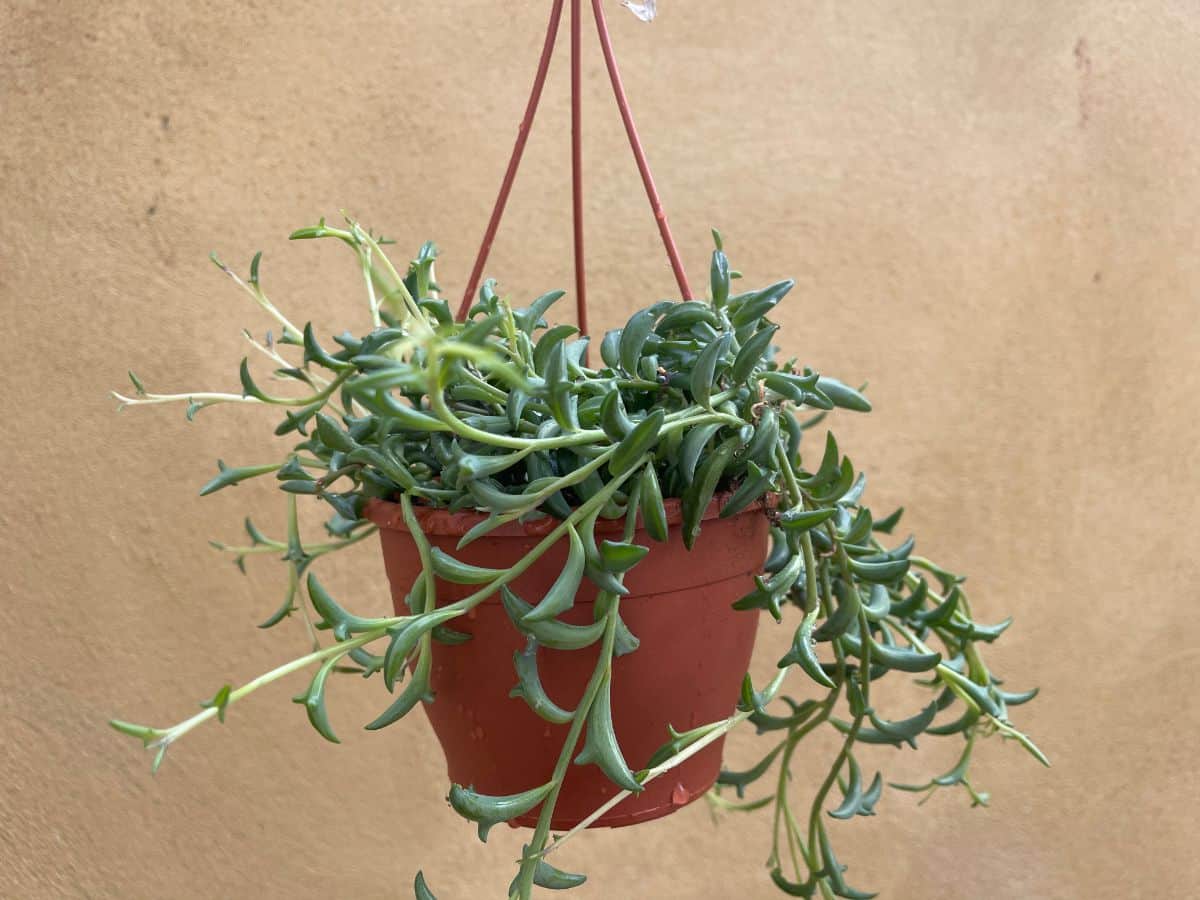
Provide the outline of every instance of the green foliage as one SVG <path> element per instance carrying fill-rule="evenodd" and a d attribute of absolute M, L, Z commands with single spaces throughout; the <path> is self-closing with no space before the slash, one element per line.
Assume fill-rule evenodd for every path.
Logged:
<path fill-rule="evenodd" d="M 456 784 L 452 785 L 448 797 L 449 804 L 463 817 L 477 823 L 479 839 L 485 842 L 491 827 L 527 813 L 543 801 L 554 787 L 554 783 L 548 783 L 518 794 L 502 796 L 488 796 Z"/>
<path fill-rule="evenodd" d="M 414 892 L 415 900 L 436 900 L 436 898 L 428 886 L 424 877 L 423 872 L 419 871 L 414 880 Z"/>
<path fill-rule="evenodd" d="M 259 688 L 302 669 L 316 668 L 308 687 L 297 699 L 320 735 L 337 743 L 326 709 L 326 686 L 340 672 L 375 680 L 391 702 L 366 728 L 382 729 L 427 701 L 437 644 L 467 641 L 451 624 L 495 595 L 528 643 L 515 657 L 513 695 L 566 734 L 552 780 L 521 794 L 494 798 L 454 784 L 447 799 L 485 838 L 490 827 L 542 808 L 509 895 L 524 900 L 534 888 L 567 889 L 585 880 L 544 860 L 570 834 L 551 842 L 548 824 L 570 765 L 597 765 L 619 791 L 634 792 L 747 719 L 771 744 L 755 765 L 721 774 L 718 785 L 735 788 L 738 803 L 712 795 L 714 806 L 736 812 L 774 806 L 774 841 L 766 869 L 785 896 L 872 897 L 847 885 L 827 827 L 875 813 L 886 784 L 881 773 L 865 778 L 854 751 L 860 743 L 914 749 L 925 737 L 963 740 L 966 748 L 954 769 L 923 784 L 894 787 L 925 794 L 961 784 L 977 806 L 988 798 L 971 785 L 969 767 L 977 741 L 994 733 L 1015 740 L 1044 763 L 1040 750 L 1010 723 L 1007 712 L 1037 692 L 1008 692 L 983 661 L 982 648 L 1000 637 L 1012 620 L 988 626 L 975 621 L 962 577 L 914 553 L 912 538 L 886 546 L 903 509 L 876 520 L 864 500 L 866 481 L 829 432 L 814 459 L 800 452 L 804 437 L 830 410 L 870 411 L 862 390 L 776 355 L 777 326 L 765 318 L 793 287 L 791 280 L 738 294 L 721 239 L 711 259 L 709 300 L 662 301 L 634 312 L 623 327 L 604 335 L 596 369 L 584 363 L 586 338 L 546 320 L 562 291 L 514 306 L 487 280 L 466 322 L 455 322 L 436 288 L 436 247 L 427 243 L 403 272 L 389 261 L 378 238 L 351 221 L 339 229 L 323 221 L 292 238 L 339 240 L 357 254 L 372 320 L 366 333 L 322 338 L 309 323 L 297 328 L 265 297 L 255 256 L 248 281 L 219 265 L 280 328 L 281 342 L 248 340 L 271 363 L 271 377 L 303 392 L 285 397 L 243 360 L 235 393 L 153 394 L 131 373 L 135 397 L 117 397 L 123 406 L 180 401 L 189 413 L 220 403 L 251 403 L 281 412 L 274 433 L 291 436 L 289 451 L 275 464 L 219 468 L 202 495 L 273 473 L 287 508 L 287 537 L 274 540 L 247 519 L 244 546 L 213 542 L 243 569 L 246 558 L 267 553 L 283 560 L 289 575 L 285 595 L 264 628 L 301 613 L 311 651 L 237 689 L 225 686 L 192 717 L 167 730 L 114 721 L 112 726 L 157 751 L 155 768 L 169 744 Z M 738 608 L 793 620 L 793 640 L 774 681 L 761 692 L 746 678 L 739 707 L 728 719 L 670 734 L 650 760 L 626 760 L 612 727 L 612 660 L 640 647 L 619 614 L 624 574 L 655 558 L 653 549 L 633 542 L 638 519 L 655 542 L 672 539 L 665 498 L 680 501 L 682 541 L 691 549 L 702 533 L 707 510 L 770 517 L 771 552 Z M 362 512 L 372 497 L 398 501 L 422 559 L 402 616 L 371 617 L 347 610 L 310 570 L 324 555 L 350 547 L 375 532 Z M 428 543 L 414 513 L 415 506 L 481 510 L 488 515 L 462 540 L 462 546 L 507 523 L 546 516 L 554 527 L 510 569 L 477 568 Z M 594 675 L 570 711 L 551 700 L 538 669 L 538 648 L 596 654 Z M 839 736 L 839 749 L 825 765 L 803 752 L 803 767 L 827 773 L 802 813 L 797 811 L 790 774 L 801 742 L 819 728 Z M 510 584 L 559 541 L 566 544 L 566 562 L 546 596 L 522 599 Z M 911 674 L 935 696 L 914 710 L 895 710 L 883 686 Z M 591 624 L 562 622 L 585 578 L 601 591 Z M 301 502 L 323 507 L 328 542 L 302 541 L 297 510 Z M 438 579 L 473 589 L 463 600 L 437 604 Z M 623 522 L 621 540 L 596 540 L 599 520 Z M 809 695 L 799 702 L 778 692 L 789 676 Z M 420 872 L 413 886 L 417 898 L 433 897 Z M 742 803 L 745 792 L 766 784 L 764 796 Z"/>
<path fill-rule="evenodd" d="M 518 683 L 510 692 L 510 696 L 523 698 L 538 716 L 554 724 L 566 724 L 574 718 L 574 712 L 565 710 L 556 705 L 548 696 L 541 682 L 537 664 L 537 654 L 538 644 L 535 638 L 529 637 L 525 650 L 514 653 L 514 664 L 518 677 Z"/>
<path fill-rule="evenodd" d="M 609 779 L 622 788 L 637 793 L 644 787 L 637 781 L 622 754 L 613 728 L 610 691 L 611 677 L 606 676 L 590 709 L 587 725 L 585 746 L 575 759 L 576 764 L 595 763 Z"/>
<path fill-rule="evenodd" d="M 203 701 L 200 704 L 202 708 L 213 708 L 217 710 L 218 721 L 224 723 L 226 710 L 232 690 L 232 685 L 224 684 L 211 699 Z"/>

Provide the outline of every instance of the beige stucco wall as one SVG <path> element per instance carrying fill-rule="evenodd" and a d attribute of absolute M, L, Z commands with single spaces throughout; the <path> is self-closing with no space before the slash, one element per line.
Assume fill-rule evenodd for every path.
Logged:
<path fill-rule="evenodd" d="M 723 228 L 734 262 L 759 282 L 792 275 L 799 285 L 783 312 L 789 351 L 850 380 L 870 379 L 877 413 L 839 426 L 881 509 L 903 501 L 924 550 L 970 572 L 978 612 L 1019 622 L 990 658 L 1045 694 L 1018 717 L 1056 762 L 1044 772 L 1010 745 L 986 744 L 977 780 L 995 799 L 986 812 L 946 794 L 917 810 L 911 796 L 887 793 L 875 818 L 837 829 L 856 882 L 896 899 L 1188 897 L 1197 880 L 1197 560 L 1189 542 L 1200 510 L 1196 480 L 1200 177 L 1200 17 L 1194 3 L 1159 0 L 953 0 L 697 3 L 663 0 L 660 21 L 647 28 L 610 3 L 616 41 L 650 155 L 694 281 L 704 278 L 710 224 Z M 211 248 L 241 267 L 262 248 L 264 281 L 276 300 L 328 329 L 363 325 L 354 267 L 337 246 L 287 245 L 288 230 L 344 208 L 412 248 L 429 235 L 443 246 L 442 281 L 460 286 L 502 170 L 532 71 L 546 3 L 4 2 L 0 8 L 0 279 L 5 355 L 0 560 L 0 897 L 404 897 L 419 865 L 444 899 L 502 895 L 519 843 L 502 829 L 485 848 L 446 806 L 438 748 L 419 716 L 375 736 L 355 729 L 380 707 L 379 691 L 338 684 L 333 714 L 346 743 L 321 742 L 280 685 L 186 739 L 154 780 L 134 745 L 103 727 L 110 714 L 169 723 L 226 680 L 245 680 L 301 647 L 300 631 L 253 628 L 279 600 L 279 567 L 263 562 L 243 578 L 204 543 L 237 537 L 242 512 L 270 496 L 254 487 L 196 498 L 217 457 L 252 462 L 272 450 L 254 410 L 212 409 L 189 426 L 178 409 L 114 411 L 106 395 L 132 366 L 156 389 L 236 388 L 240 328 L 267 324 L 205 259 Z M 700 803 L 665 822 L 587 837 L 563 861 L 593 876 L 578 897 L 766 897 L 767 816 L 714 823 Z M 587 160 L 591 284 L 598 327 L 673 289 L 589 39 Z M 565 70 L 560 56 L 490 269 L 516 297 L 570 283 Z M 373 547 L 330 578 L 367 607 L 386 602 Z M 898 779 L 936 770 L 956 748 L 931 744 L 929 755 L 884 754 Z M 761 672 L 789 636 L 764 625 Z M 748 738 L 733 743 L 731 759 L 750 760 Z"/>

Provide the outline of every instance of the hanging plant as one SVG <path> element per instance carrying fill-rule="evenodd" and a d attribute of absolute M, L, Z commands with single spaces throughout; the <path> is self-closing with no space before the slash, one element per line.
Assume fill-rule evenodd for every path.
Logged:
<path fill-rule="evenodd" d="M 539 65 L 510 162 L 456 316 L 435 285 L 435 246 L 426 243 L 401 274 L 377 237 L 353 222 L 300 229 L 293 239 L 336 239 L 352 249 L 363 276 L 370 328 L 328 339 L 286 317 L 261 289 L 257 255 L 245 280 L 213 258 L 273 321 L 279 340 L 246 338 L 292 392 L 264 389 L 244 359 L 239 393 L 154 394 L 132 372 L 133 396 L 116 395 L 123 407 L 181 402 L 189 419 L 208 406 L 234 402 L 274 408 L 277 435 L 295 435 L 293 448 L 276 463 L 219 468 L 201 495 L 270 475 L 285 497 L 287 534 L 271 537 L 246 518 L 247 544 L 216 544 L 243 569 L 248 556 L 277 555 L 288 567 L 287 591 L 262 627 L 300 617 L 312 645 L 306 653 L 241 686 L 223 685 L 190 717 L 168 728 L 111 722 L 155 752 L 154 771 L 177 740 L 268 684 L 304 671 L 309 685 L 295 698 L 323 738 L 338 742 L 326 705 L 327 687 L 345 673 L 383 686 L 374 731 L 424 708 L 447 757 L 450 807 L 477 826 L 480 840 L 499 822 L 533 828 L 507 896 L 523 900 L 537 887 L 566 890 L 585 881 L 547 859 L 590 825 L 628 825 L 668 814 L 700 797 L 731 813 L 773 809 L 769 877 L 787 896 L 873 897 L 849 886 L 831 840 L 835 822 L 873 814 L 885 787 L 882 773 L 865 773 L 856 754 L 861 744 L 913 747 L 926 735 L 962 742 L 957 764 L 923 784 L 890 786 L 924 794 L 961 786 L 975 806 L 987 803 L 969 775 L 976 744 L 991 735 L 1014 739 L 1043 764 L 1046 758 L 1008 717 L 1037 691 L 1009 692 L 985 664 L 981 651 L 1010 625 L 976 622 L 960 576 L 914 553 L 914 540 L 889 541 L 903 510 L 876 519 L 864 500 L 866 482 L 829 432 L 822 447 L 801 453 L 804 435 L 836 410 L 870 411 L 861 390 L 778 355 L 771 311 L 790 293 L 792 281 L 740 293 L 717 233 L 707 301 L 694 300 L 629 109 L 599 0 L 591 1 L 609 79 L 682 299 L 643 307 L 603 339 L 593 365 L 586 330 L 580 127 L 580 0 L 571 1 L 572 149 L 576 318 L 581 327 L 547 324 L 560 290 L 515 307 L 481 278 L 541 95 L 565 0 L 554 0 Z M 318 579 L 319 560 L 379 534 L 395 615 L 369 616 L 354 612 Z M 746 673 L 761 613 L 793 628 L 793 641 L 769 683 L 757 688 Z M 799 745 L 818 729 L 836 732 L 840 741 L 814 794 L 798 803 L 791 778 Z M 721 768 L 723 736 L 747 721 L 771 744 L 759 763 L 742 772 Z M 327 538 L 315 543 L 301 538 L 300 499 L 325 509 Z M 930 699 L 907 711 L 886 690 L 901 677 L 916 678 Z M 419 871 L 413 884 L 417 900 L 435 896 Z M 628 3 L 640 19 L 654 18 L 654 3 Z"/>
<path fill-rule="evenodd" d="M 154 394 L 136 377 L 121 406 L 181 402 L 189 416 L 222 402 L 258 405 L 277 417 L 276 434 L 296 436 L 293 448 L 275 463 L 219 467 L 203 495 L 255 478 L 274 478 L 286 503 L 287 534 L 272 537 L 247 518 L 244 545 L 217 545 L 242 567 L 249 556 L 279 556 L 289 571 L 285 601 L 262 624 L 270 628 L 299 614 L 313 644 L 306 653 L 240 686 L 223 685 L 194 716 L 167 728 L 112 722 L 155 752 L 154 769 L 182 736 L 274 681 L 306 671 L 309 684 L 297 699 L 322 737 L 337 742 L 325 700 L 330 685 L 352 673 L 381 693 L 381 713 L 366 728 L 379 729 L 426 707 L 451 764 L 450 805 L 486 838 L 490 826 L 509 821 L 534 827 L 508 895 L 526 899 L 535 886 L 564 889 L 583 882 L 546 859 L 590 823 L 624 824 L 668 813 L 701 795 L 724 811 L 774 810 L 769 875 L 786 895 L 871 897 L 848 886 L 834 850 L 836 822 L 875 814 L 885 776 L 862 769 L 856 751 L 863 744 L 915 747 L 926 736 L 960 743 L 959 763 L 923 784 L 892 787 L 922 793 L 960 787 L 975 805 L 987 803 L 969 775 L 974 750 L 987 736 L 1011 737 L 1043 763 L 1046 757 L 1010 721 L 1008 711 L 1036 694 L 1009 691 L 984 662 L 982 650 L 1010 625 L 977 622 L 960 576 L 914 552 L 914 539 L 889 542 L 902 510 L 876 517 L 865 503 L 866 481 L 830 434 L 810 452 L 803 436 L 833 410 L 870 411 L 867 397 L 846 383 L 777 355 L 772 311 L 793 288 L 790 280 L 741 293 L 717 235 L 708 301 L 662 301 L 639 310 L 600 342 L 598 363 L 588 365 L 588 341 L 571 326 L 546 324 L 558 290 L 515 308 L 485 281 L 465 321 L 457 321 L 434 283 L 435 248 L 427 243 L 402 273 L 390 263 L 379 239 L 352 221 L 343 229 L 322 223 L 293 233 L 295 239 L 333 238 L 351 248 L 363 273 L 370 329 L 328 340 L 286 317 L 263 293 L 256 256 L 246 281 L 219 264 L 275 323 L 278 341 L 251 342 L 279 379 L 296 383 L 298 394 L 264 387 L 244 359 L 239 393 Z M 383 537 L 396 615 L 362 616 L 318 580 L 319 561 L 378 533 Z M 769 684 L 755 687 L 745 672 L 759 614 L 794 628 L 794 639 Z M 798 803 L 791 776 L 800 743 L 820 728 L 841 738 L 815 794 Z M 770 743 L 762 761 L 743 772 L 719 769 L 720 741 L 746 721 Z M 326 509 L 328 540 L 312 544 L 301 539 L 300 500 Z M 930 693 L 916 709 L 900 709 L 888 685 L 912 677 Z M 692 686 L 693 705 L 667 686 L 682 672 Z M 434 896 L 418 873 L 416 897 Z"/>

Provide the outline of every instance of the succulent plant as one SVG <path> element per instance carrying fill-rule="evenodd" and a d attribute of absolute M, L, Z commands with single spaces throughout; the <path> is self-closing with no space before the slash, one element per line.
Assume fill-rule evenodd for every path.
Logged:
<path fill-rule="evenodd" d="M 273 475 L 287 505 L 287 535 L 271 538 L 247 517 L 244 545 L 214 544 L 243 567 L 248 556 L 282 557 L 289 577 L 285 600 L 262 624 L 270 628 L 300 613 L 312 646 L 302 655 L 240 687 L 224 685 L 191 717 L 164 729 L 114 721 L 112 725 L 156 751 L 154 769 L 177 739 L 265 685 L 302 670 L 315 671 L 299 699 L 319 734 L 337 742 L 326 711 L 325 690 L 333 675 L 351 672 L 383 685 L 389 703 L 367 729 L 384 728 L 431 698 L 428 674 L 439 643 L 464 641 L 454 621 L 499 592 L 514 625 L 536 645 L 567 649 L 601 646 L 593 677 L 571 713 L 549 701 L 532 653 L 516 659 L 516 691 L 540 717 L 571 726 L 552 779 L 521 794 L 497 797 L 452 784 L 449 803 L 485 836 L 489 827 L 542 807 L 508 895 L 525 899 L 534 887 L 571 888 L 584 878 L 555 869 L 546 859 L 596 816 L 554 839 L 549 828 L 556 798 L 586 725 L 585 751 L 575 762 L 598 765 L 618 789 L 607 809 L 745 721 L 771 745 L 759 763 L 744 771 L 723 771 L 708 802 L 728 811 L 774 810 L 769 876 L 787 896 L 872 897 L 848 886 L 833 848 L 834 822 L 872 815 L 886 784 L 882 774 L 863 772 L 855 750 L 862 744 L 916 747 L 919 737 L 948 738 L 963 748 L 956 766 L 923 784 L 891 786 L 923 794 L 959 786 L 976 806 L 988 802 L 969 775 L 973 752 L 984 737 L 1012 738 L 1045 764 L 1045 756 L 1010 722 L 1009 711 L 1037 693 L 1009 691 L 984 663 L 982 651 L 1010 625 L 976 622 L 961 576 L 915 553 L 913 538 L 891 543 L 902 509 L 877 518 L 864 501 L 866 482 L 830 432 L 810 456 L 804 437 L 833 410 L 870 411 L 863 391 L 779 355 L 770 314 L 794 286 L 790 280 L 741 292 L 716 232 L 708 301 L 654 302 L 605 335 L 592 366 L 588 341 L 571 326 L 546 324 L 560 290 L 514 306 L 487 281 L 466 321 L 455 321 L 435 282 L 436 248 L 426 243 L 402 273 L 389 261 L 380 239 L 351 220 L 342 229 L 323 222 L 292 234 L 293 239 L 338 239 L 353 251 L 363 276 L 371 327 L 364 335 L 325 338 L 287 318 L 262 291 L 257 255 L 245 280 L 213 258 L 274 322 L 277 340 L 247 338 L 280 382 L 295 382 L 296 394 L 265 387 L 243 360 L 240 392 L 153 394 L 132 374 L 133 396 L 116 395 L 122 406 L 181 402 L 189 419 L 211 405 L 248 402 L 282 414 L 274 433 L 297 439 L 282 461 L 219 468 L 200 494 Z M 663 747 L 639 770 L 631 769 L 613 732 L 607 688 L 614 656 L 640 651 L 621 615 L 624 576 L 654 551 L 632 542 L 639 519 L 653 540 L 668 539 L 664 498 L 679 498 L 689 549 L 713 497 L 723 497 L 723 517 L 761 503 L 773 536 L 761 572 L 736 608 L 790 623 L 795 636 L 772 681 L 758 690 L 747 675 L 738 707 L 726 719 L 663 735 Z M 361 617 L 331 595 L 313 571 L 322 557 L 358 543 L 377 530 L 362 514 L 371 497 L 398 502 L 422 555 L 405 616 Z M 463 545 L 508 522 L 547 516 L 553 524 L 538 545 L 509 570 L 477 568 L 429 545 L 414 512 L 423 505 L 486 512 Z M 815 794 L 797 806 L 790 774 L 803 739 L 823 727 L 841 739 Z M 509 585 L 560 540 L 569 547 L 562 574 L 543 598 L 520 598 Z M 594 627 L 559 622 L 585 578 L 601 592 Z M 899 710 L 886 692 L 892 674 L 913 677 L 930 693 L 916 711 Z M 298 527 L 301 497 L 324 503 L 328 540 L 306 544 Z M 437 580 L 479 586 L 464 599 L 438 605 Z M 594 527 L 602 518 L 624 522 L 622 540 L 597 540 Z M 433 897 L 423 875 L 417 874 L 416 897 Z"/>

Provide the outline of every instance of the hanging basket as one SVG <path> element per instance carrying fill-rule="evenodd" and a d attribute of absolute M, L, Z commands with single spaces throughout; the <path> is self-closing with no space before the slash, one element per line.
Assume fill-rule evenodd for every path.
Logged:
<path fill-rule="evenodd" d="M 612 704 L 615 732 L 629 764 L 636 772 L 669 737 L 668 725 L 680 731 L 725 718 L 733 712 L 751 656 L 759 616 L 733 610 L 730 605 L 753 588 L 752 575 L 761 570 L 768 539 L 768 521 L 760 504 L 727 519 L 717 518 L 722 498 L 717 498 L 706 512 L 701 533 L 691 552 L 683 545 L 678 501 L 667 501 L 670 541 L 656 544 L 640 528 L 634 541 L 652 547 L 651 554 L 627 576 L 628 595 L 621 599 L 621 617 L 640 642 L 640 649 L 613 661 Z M 568 728 L 541 720 L 520 696 L 509 696 L 516 681 L 513 656 L 526 648 L 526 638 L 514 626 L 499 597 L 493 597 L 454 623 L 454 629 L 471 635 L 465 644 L 436 646 L 431 684 L 435 702 L 423 705 L 444 752 L 450 781 L 493 795 L 513 794 L 550 780 Z M 472 565 L 506 570 L 523 557 L 545 534 L 555 520 L 507 524 L 457 551 L 458 539 L 484 518 L 480 513 L 425 509 L 417 511 L 420 525 L 431 544 Z M 717 741 L 599 818 L 594 826 L 625 826 L 667 815 L 698 798 L 713 785 L 720 770 L 722 741 Z M 377 500 L 369 504 L 366 515 L 380 527 L 385 565 L 397 614 L 408 614 L 404 601 L 421 569 L 417 547 L 405 526 L 399 505 Z M 538 668 L 552 700 L 567 710 L 582 695 L 596 664 L 598 645 L 581 650 L 538 649 Z M 572 764 L 557 802 L 551 828 L 572 828 L 612 797 L 618 788 L 595 766 Z M 511 584 L 516 594 L 531 599 L 543 596 L 562 570 L 567 552 L 561 541 Z M 572 607 L 560 620 L 575 625 L 592 624 L 597 590 L 585 579 Z M 438 581 L 439 606 L 466 597 L 475 587 Z M 538 819 L 536 809 L 512 823 L 532 828 Z M 600 521 L 596 534 L 619 529 L 619 523 Z"/>

